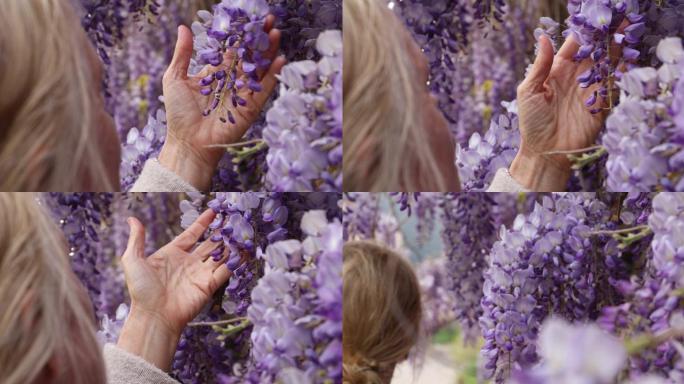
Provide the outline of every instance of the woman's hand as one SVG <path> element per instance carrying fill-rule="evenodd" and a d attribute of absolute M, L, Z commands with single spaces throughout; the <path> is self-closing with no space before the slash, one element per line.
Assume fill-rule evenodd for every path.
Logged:
<path fill-rule="evenodd" d="M 193 53 L 193 40 L 192 33 L 187 27 L 181 26 L 178 31 L 178 39 L 173 59 L 163 79 L 163 88 L 167 115 L 168 129 L 167 138 L 159 157 L 160 163 L 202 191 L 209 190 L 212 176 L 225 150 L 211 146 L 232 144 L 239 141 L 258 116 L 277 85 L 276 75 L 279 74 L 286 61 L 284 57 L 275 58 L 279 49 L 281 32 L 273 28 L 275 17 L 269 14 L 264 27 L 269 36 L 270 47 L 265 57 L 272 60 L 270 68 L 261 75 L 262 92 L 253 93 L 245 86 L 238 94 L 247 101 L 246 105 L 235 108 L 227 102 L 225 107 L 231 111 L 236 120 L 235 124 L 222 122 L 218 113 L 212 113 L 206 117 L 202 115 L 212 100 L 211 96 L 200 95 L 200 80 L 207 75 L 208 67 L 196 76 L 188 76 L 188 70 Z"/>
<path fill-rule="evenodd" d="M 182 330 L 200 311 L 210 299 L 214 292 L 230 278 L 230 272 L 225 263 L 225 258 L 215 262 L 208 254 L 219 245 L 207 239 L 194 249 L 192 249 L 216 215 L 212 210 L 206 210 L 187 230 L 149 257 L 145 257 L 144 250 L 145 229 L 137 219 L 129 218 L 131 230 L 127 248 L 122 259 L 126 282 L 131 299 L 131 309 L 118 342 L 118 347 L 140 356 L 163 370 L 169 369 Z"/>
<path fill-rule="evenodd" d="M 529 75 L 518 88 L 519 117 L 522 140 L 520 150 L 510 169 L 511 175 L 526 188 L 535 191 L 565 191 L 571 172 L 571 165 L 566 155 L 553 153 L 579 150 L 592 146 L 595 142 L 605 119 L 605 113 L 592 114 L 584 102 L 597 90 L 598 84 L 586 89 L 578 87 L 577 78 L 594 64 L 588 59 L 578 63 L 573 59 L 580 47 L 573 37 L 568 38 L 555 57 L 551 43 L 544 35 L 540 39 L 540 51 Z M 591 108 L 604 108 L 600 100 Z"/>

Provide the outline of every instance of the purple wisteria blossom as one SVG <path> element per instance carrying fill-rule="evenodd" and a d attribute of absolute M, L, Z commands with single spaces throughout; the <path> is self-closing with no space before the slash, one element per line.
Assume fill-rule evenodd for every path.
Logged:
<path fill-rule="evenodd" d="M 505 104 L 507 112 L 492 120 L 489 128 L 483 138 L 477 131 L 470 137 L 467 147 L 463 147 L 459 144 L 457 148 L 456 161 L 462 186 L 465 191 L 486 191 L 499 169 L 508 167 L 515 157 L 520 145 L 520 135 L 518 128 L 517 103 L 513 102 Z"/>
<path fill-rule="evenodd" d="M 302 217 L 301 230 L 307 236 L 304 241 L 288 240 L 274 243 L 268 247 L 263 257 L 266 263 L 266 272 L 252 292 L 252 304 L 248 312 L 248 318 L 254 325 L 251 337 L 252 342 L 251 361 L 246 371 L 241 372 L 243 382 L 256 383 L 296 382 L 301 383 L 317 383 L 340 382 L 342 374 L 341 362 L 342 352 L 342 280 L 341 276 L 342 260 L 342 227 L 339 221 L 329 222 L 324 211 L 310 211 Z"/>
<path fill-rule="evenodd" d="M 454 300 L 453 310 L 467 341 L 475 341 L 479 332 L 478 320 L 482 313 L 480 302 L 482 298 L 484 280 L 484 271 L 487 266 L 487 255 L 496 240 L 497 232 L 493 213 L 497 205 L 487 193 L 461 193 L 444 196 L 442 207 L 442 240 L 447 261 L 445 265 L 448 272 L 447 286 L 451 289 Z"/>
<path fill-rule="evenodd" d="M 226 105 L 230 104 L 234 108 L 245 106 L 247 102 L 241 95 L 241 90 L 248 89 L 253 92 L 261 92 L 262 88 L 259 79 L 259 72 L 268 69 L 272 61 L 264 56 L 270 45 L 268 35 L 264 30 L 266 16 L 270 13 L 267 0 L 223 0 L 214 6 L 213 13 L 202 11 L 198 13 L 203 22 L 195 22 L 192 26 L 195 37 L 196 60 L 191 71 L 198 73 L 202 66 L 208 65 L 212 69 L 202 72 L 204 76 L 200 82 L 201 94 L 211 97 L 204 114 L 218 113 L 222 122 L 236 123 L 235 116 Z"/>
<path fill-rule="evenodd" d="M 541 327 L 538 348 L 542 363 L 533 369 L 525 372 L 517 372 L 513 374 L 512 384 L 572 384 L 576 383 L 593 384 L 613 384 L 619 373 L 627 363 L 627 350 L 623 342 L 594 324 L 571 324 L 560 318 L 548 318 Z"/>
<path fill-rule="evenodd" d="M 581 46 L 575 57 L 577 61 L 591 59 L 594 65 L 584 73 L 577 78 L 581 88 L 588 88 L 595 84 L 599 84 L 599 88 L 586 103 L 593 113 L 598 113 L 602 110 L 596 107 L 596 101 L 601 99 L 612 107 L 614 103 L 611 95 L 615 88 L 615 82 L 622 77 L 622 73 L 618 68 L 618 64 L 630 66 L 636 64 L 641 54 L 637 48 L 646 31 L 646 27 L 640 4 L 638 0 L 622 1 L 600 0 L 569 0 L 568 5 L 570 16 L 567 21 L 569 28 L 566 32 L 566 36 L 571 34 Z M 622 48 L 622 57 L 615 63 L 611 61 L 611 48 L 615 51 Z M 619 28 L 624 21 L 630 24 L 622 32 Z"/>
<path fill-rule="evenodd" d="M 147 160 L 158 155 L 166 139 L 166 118 L 163 110 L 158 110 L 155 116 L 150 115 L 146 125 L 141 131 L 134 126 L 127 134 L 125 143 L 123 143 L 121 173 L 121 186 L 124 191 L 130 190 L 140 174 Z"/>
<path fill-rule="evenodd" d="M 603 142 L 609 154 L 606 166 L 608 172 L 607 187 L 609 191 L 651 191 L 658 190 L 679 191 L 684 190 L 684 180 L 681 175 L 684 164 L 684 138 L 677 119 L 680 113 L 680 106 L 674 101 L 681 99 L 684 92 L 684 87 L 680 87 L 684 74 L 684 53 L 681 38 L 665 38 L 658 44 L 657 55 L 663 64 L 658 69 L 650 67 L 635 68 L 624 74 L 619 84 L 622 93 L 620 105 L 615 108 L 607 121 Z"/>
<path fill-rule="evenodd" d="M 483 314 L 479 319 L 485 341 L 481 351 L 482 374 L 498 383 L 503 382 L 509 377 L 512 370 L 530 367 L 538 361 L 539 356 L 535 345 L 541 323 L 547 316 L 553 313 L 571 320 L 586 319 L 595 311 L 594 307 L 597 294 L 594 287 L 594 280 L 591 232 L 598 229 L 610 216 L 606 206 L 592 194 L 544 195 L 541 204 L 536 204 L 534 210 L 527 216 L 519 215 L 510 229 L 501 228 L 498 242 L 494 244 L 488 257 L 488 266 L 485 272 L 482 303 Z"/>
<path fill-rule="evenodd" d="M 341 247 L 342 227 L 339 221 L 338 194 L 254 193 L 218 193 L 208 201 L 198 195 L 182 202 L 183 222 L 191 222 L 206 205 L 218 213 L 205 236 L 222 244 L 219 248 L 230 255 L 226 262 L 233 275 L 212 306 L 204 310 L 194 321 L 200 323 L 223 321 L 225 326 L 191 326 L 184 331 L 173 364 L 175 375 L 186 382 L 239 383 L 264 383 L 287 378 L 338 377 L 341 373 L 340 361 L 341 345 L 334 340 L 341 340 L 341 294 Z M 288 353 L 308 360 L 299 364 L 279 353 Z M 286 300 L 285 294 L 293 295 L 297 300 Z M 273 338 L 275 334 L 287 336 Z"/>
<path fill-rule="evenodd" d="M 380 194 L 353 192 L 350 193 L 345 193 L 343 212 L 344 237 L 345 241 L 360 240 L 369 239 L 373 238 L 377 227 L 377 222 L 380 216 L 379 207 Z"/>
<path fill-rule="evenodd" d="M 320 61 L 316 62 L 310 60 L 291 63 L 284 67 L 280 76 L 281 83 L 280 94 L 266 116 L 267 125 L 263 132 L 264 141 L 268 146 L 266 184 L 273 191 L 342 191 L 342 79 L 341 75 L 342 63 L 342 33 L 332 30 L 321 33 L 316 42 L 317 50 L 321 56 Z"/>

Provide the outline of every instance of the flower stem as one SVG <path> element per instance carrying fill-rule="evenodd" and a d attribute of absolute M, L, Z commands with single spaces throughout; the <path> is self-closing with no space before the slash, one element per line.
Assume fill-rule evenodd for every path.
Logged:
<path fill-rule="evenodd" d="M 187 325 L 190 326 L 195 327 L 206 326 L 217 326 L 226 325 L 230 324 L 244 321 L 249 319 L 243 317 L 238 317 L 236 318 L 232 318 L 232 319 L 210 322 L 192 322 Z"/>

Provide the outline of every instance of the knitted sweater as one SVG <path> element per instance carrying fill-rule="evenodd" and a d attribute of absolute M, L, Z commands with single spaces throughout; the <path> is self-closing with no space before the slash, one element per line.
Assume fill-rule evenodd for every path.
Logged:
<path fill-rule="evenodd" d="M 106 344 L 104 348 L 104 357 L 106 368 L 107 384 L 180 384 L 164 372 L 140 357 L 127 352 L 117 347 L 113 344 Z"/>
<path fill-rule="evenodd" d="M 503 168 L 498 170 L 487 192 L 529 192 L 512 177 L 507 169 Z"/>
<path fill-rule="evenodd" d="M 132 187 L 131 192 L 199 192 L 192 185 L 170 170 L 162 166 L 157 159 L 149 159 L 146 163 L 138 179 Z"/>
<path fill-rule="evenodd" d="M 171 171 L 165 168 L 159 163 L 157 159 L 152 159 L 147 161 L 141 174 L 131 190 L 131 192 L 199 192 L 192 185 Z M 511 177 L 507 169 L 501 168 L 496 174 L 487 192 L 529 192 Z"/>

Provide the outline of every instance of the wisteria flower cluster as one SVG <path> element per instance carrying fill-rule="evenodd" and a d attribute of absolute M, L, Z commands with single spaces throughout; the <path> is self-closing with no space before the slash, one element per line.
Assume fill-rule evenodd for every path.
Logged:
<path fill-rule="evenodd" d="M 213 14 L 207 11 L 201 11 L 197 14 L 203 22 L 195 22 L 192 27 L 195 37 L 195 49 L 197 53 L 195 70 L 204 76 L 200 82 L 201 94 L 212 97 L 205 115 L 215 112 L 219 114 L 222 122 L 237 123 L 230 109 L 224 109 L 224 103 L 230 103 L 235 108 L 246 105 L 246 100 L 240 96 L 240 90 L 247 89 L 253 92 L 260 92 L 259 71 L 267 70 L 272 62 L 264 56 L 270 47 L 268 35 L 264 30 L 265 20 L 270 8 L 265 0 L 224 0 L 214 6 Z M 201 67 L 207 65 L 213 68 L 201 73 Z"/>
<path fill-rule="evenodd" d="M 210 226 L 209 239 L 222 243 L 222 247 L 230 255 L 226 263 L 234 274 L 221 297 L 219 305 L 202 313 L 196 320 L 201 325 L 187 328 L 183 335 L 174 363 L 174 370 L 179 377 L 189 382 L 250 383 L 278 382 L 283 376 L 293 375 L 295 382 L 318 382 L 338 375 L 340 358 L 336 360 L 335 340 L 341 340 L 341 314 L 336 314 L 334 307 L 341 305 L 341 247 L 342 230 L 337 209 L 337 199 L 328 196 L 268 193 L 220 193 L 205 204 L 217 213 L 217 218 Z M 205 205 L 200 197 L 184 204 L 187 223 Z M 294 354 L 289 359 L 279 354 L 287 352 L 275 343 L 281 338 L 272 332 L 288 332 L 292 342 L 286 350 Z M 306 324 L 297 322 L 298 331 L 287 328 L 286 318 L 278 314 L 286 308 L 289 312 L 290 322 L 309 314 Z M 304 339 L 294 337 L 312 329 L 320 325 L 320 330 Z M 288 302 L 285 295 L 291 289 L 296 300 Z M 306 367 L 297 363 L 304 357 L 309 360 Z M 294 279 L 281 280 L 283 272 Z M 300 288 L 292 287 L 287 282 L 301 284 Z M 305 213 L 312 209 L 319 209 L 314 213 Z"/>
<path fill-rule="evenodd" d="M 338 194 L 320 193 L 301 194 L 287 193 L 223 193 L 208 197 L 196 193 L 184 199 L 182 194 L 47 194 L 40 201 L 49 207 L 67 237 L 72 265 L 77 276 L 84 284 L 93 303 L 100 325 L 98 335 L 103 342 L 115 342 L 128 313 L 128 305 L 122 271 L 116 260 L 126 246 L 128 234 L 126 217 L 137 216 L 146 226 L 146 243 L 150 254 L 173 239 L 180 230 L 194 221 L 207 206 L 218 214 L 203 238 L 220 242 L 219 250 L 229 256 L 226 261 L 234 276 L 217 293 L 212 302 L 185 330 L 181 337 L 172 367 L 173 376 L 185 383 L 338 383 L 341 377 L 342 289 L 342 228 Z"/>
<path fill-rule="evenodd" d="M 253 383 L 285 382 L 312 383 L 339 382 L 341 378 L 342 340 L 342 251 L 341 223 L 337 221 L 330 223 L 324 211 L 310 211 L 303 216 L 301 229 L 307 237 L 303 242 L 292 240 L 277 242 L 268 247 L 264 256 L 266 263 L 266 272 L 253 291 L 253 303 L 248 312 L 248 318 L 254 325 L 251 338 L 253 346 L 251 356 L 253 365 L 245 376 Z"/>
<path fill-rule="evenodd" d="M 434 193 L 427 192 L 423 193 L 417 193 L 413 194 L 416 201 L 413 210 L 417 219 L 416 228 L 418 233 L 417 242 L 421 244 L 428 242 L 434 230 L 435 226 L 436 218 L 438 214 L 443 195 L 440 193 Z"/>
<path fill-rule="evenodd" d="M 526 28 L 536 22 L 532 7 L 510 9 L 502 0 L 464 1 L 442 1 L 404 0 L 396 3 L 395 9 L 410 31 L 428 60 L 430 69 L 429 87 L 439 102 L 439 106 L 450 124 L 450 129 L 457 142 L 464 145 L 473 133 L 478 132 L 483 136 L 492 117 L 505 111 L 500 102 L 515 98 L 516 81 L 524 74 L 526 64 L 525 57 L 532 40 Z"/>
<path fill-rule="evenodd" d="M 518 216 L 510 230 L 502 229 L 499 241 L 492 247 L 485 276 L 482 303 L 483 314 L 479 320 L 485 341 L 481 354 L 484 375 L 502 383 L 517 365 L 528 367 L 537 362 L 538 356 L 535 345 L 536 335 L 543 319 L 551 313 L 557 313 L 574 320 L 588 317 L 597 298 L 593 284 L 596 277 L 592 271 L 591 232 L 600 229 L 594 227 L 608 219 L 608 212 L 605 206 L 592 195 L 573 194 L 558 198 L 544 197 L 542 204 L 537 204 L 529 216 Z"/>
<path fill-rule="evenodd" d="M 684 320 L 681 314 L 683 302 L 680 293 L 683 285 L 681 255 L 682 245 L 680 233 L 684 224 L 684 200 L 679 193 L 660 193 L 652 201 L 653 210 L 648 219 L 648 227 L 653 233 L 653 239 L 647 249 L 648 263 L 642 273 L 632 276 L 621 284 L 625 294 L 625 300 L 603 309 L 598 322 L 602 328 L 620 337 L 632 340 L 628 344 L 632 349 L 626 375 L 636 381 L 648 375 L 655 375 L 675 383 L 684 379 L 684 364 L 681 353 L 681 343 L 684 338 Z"/>
<path fill-rule="evenodd" d="M 207 95 L 206 114 L 214 113 L 227 124 L 236 119 L 227 111 L 245 104 L 245 94 L 259 91 L 258 74 L 269 65 L 263 54 L 268 47 L 268 37 L 263 30 L 266 14 L 275 15 L 275 27 L 281 31 L 281 53 L 292 63 L 304 60 L 320 60 L 332 54 L 328 46 L 324 53 L 317 49 L 317 41 L 322 32 L 342 29 L 342 3 L 338 0 L 261 0 L 257 1 L 231 0 L 211 1 L 131 0 L 109 1 L 74 0 L 85 28 L 102 57 L 106 75 L 105 99 L 107 108 L 114 118 L 122 142 L 124 157 L 121 169 L 123 191 L 130 189 L 146 161 L 158 156 L 166 135 L 166 124 L 159 114 L 164 112 L 161 79 L 173 55 L 177 24 L 194 25 L 196 55 L 191 64 L 190 73 L 205 75 L 199 88 Z M 219 191 L 251 191 L 271 188 L 266 182 L 268 146 L 264 142 L 263 131 L 267 124 L 265 112 L 244 137 L 246 143 L 243 147 L 229 149 L 219 164 L 212 189 Z M 330 153 L 329 161 L 334 164 L 342 151 L 329 142 L 335 140 L 341 119 L 341 79 L 330 74 L 317 93 L 328 101 L 316 104 L 319 113 L 325 109 L 326 123 L 307 128 L 308 136 L 316 137 L 308 144 Z M 325 181 L 313 182 L 307 190 L 341 190 L 341 172 L 335 168 L 322 173 Z M 312 121 L 322 121 L 322 117 L 305 116 Z M 129 134 L 136 126 L 138 132 Z M 264 112 L 273 104 L 268 103 Z M 335 70 L 341 72 L 341 64 Z M 323 131 L 316 135 L 316 129 Z"/>
<path fill-rule="evenodd" d="M 101 229 L 111 212 L 113 194 L 99 194 L 89 193 L 63 194 L 52 193 L 44 196 L 44 202 L 63 231 L 68 245 L 68 254 L 72 268 L 86 288 L 99 321 L 108 315 L 113 316 L 116 309 L 123 300 L 124 295 L 122 276 L 112 264 L 112 260 L 115 256 L 113 250 L 108 250 L 105 245 Z"/>
<path fill-rule="evenodd" d="M 681 76 L 681 26 L 672 20 L 682 13 L 682 3 L 677 0 L 662 2 L 637 1 L 572 0 L 567 3 L 570 16 L 567 21 L 568 28 L 562 34 L 566 37 L 572 35 L 581 45 L 576 60 L 592 60 L 594 66 L 577 79 L 581 87 L 596 87 L 596 93 L 585 103 L 595 112 L 600 112 L 599 103 L 612 108 L 600 141 L 596 151 L 574 157 L 576 171 L 568 186 L 569 190 L 652 191 L 657 190 L 676 191 L 681 178 L 682 165 L 678 163 L 680 142 L 677 131 L 681 121 L 678 86 Z M 498 148 L 494 143 L 509 142 L 520 143 L 518 129 L 494 130 L 502 135 L 495 141 L 492 129 L 501 118 L 495 116 L 491 127 L 484 136 L 477 131 L 471 135 L 466 151 L 462 144 L 457 155 L 457 165 L 464 181 L 464 190 L 485 191 L 497 168 L 507 168 L 516 152 Z M 536 37 L 542 34 L 549 36 L 557 49 L 560 42 L 558 24 L 548 18 L 541 18 L 541 27 L 534 32 Z M 480 168 L 489 159 L 500 161 L 485 171 Z"/>
<path fill-rule="evenodd" d="M 338 191 L 342 189 L 342 75 L 342 35 L 340 31 L 331 30 L 322 32 L 317 39 L 316 48 L 321 57 L 319 63 L 310 60 L 291 63 L 284 67 L 280 76 L 281 86 L 279 95 L 265 117 L 267 124 L 263 131 L 264 142 L 268 145 L 266 185 L 271 191 Z"/>
<path fill-rule="evenodd" d="M 135 127 L 131 128 L 126 137 L 126 141 L 123 145 L 121 175 L 121 186 L 123 190 L 129 190 L 133 185 L 142 171 L 146 161 L 155 154 L 160 152 L 166 138 L 166 117 L 164 111 L 160 109 L 154 118 L 151 114 L 147 123 L 141 131 Z"/>
<path fill-rule="evenodd" d="M 599 84 L 597 91 L 586 101 L 586 105 L 591 108 L 592 113 L 601 113 L 601 108 L 595 106 L 598 100 L 602 100 L 612 108 L 613 104 L 612 95 L 615 88 L 615 82 L 621 78 L 621 73 L 618 69 L 618 65 L 634 65 L 638 60 L 641 53 L 637 48 L 646 31 L 646 26 L 639 1 L 583 0 L 569 0 L 568 5 L 570 16 L 567 22 L 569 27 L 567 34 L 572 34 L 581 47 L 575 57 L 578 62 L 590 58 L 595 64 L 577 79 L 581 87 L 588 88 L 595 84 Z M 618 30 L 624 21 L 630 24 L 622 31 Z M 618 56 L 618 50 L 622 50 L 622 57 Z M 615 61 L 615 56 L 620 58 Z"/>
<path fill-rule="evenodd" d="M 276 17 L 276 26 L 282 33 L 281 46 L 284 53 L 289 61 L 308 60 L 315 59 L 319 56 L 315 45 L 319 35 L 326 30 L 341 29 L 342 23 L 342 3 L 338 0 L 309 0 L 305 2 L 298 0 L 269 0 L 271 11 Z"/>
<path fill-rule="evenodd" d="M 495 242 L 497 234 L 493 207 L 495 203 L 488 194 L 480 193 L 464 193 L 445 196 L 442 205 L 442 239 L 447 260 L 446 267 L 448 274 L 449 287 L 455 297 L 453 309 L 455 315 L 459 322 L 467 340 L 476 340 L 479 333 L 478 321 L 483 312 L 480 303 L 482 296 L 484 280 L 483 273 L 487 265 L 486 254 Z"/>
<path fill-rule="evenodd" d="M 661 40 L 657 48 L 656 55 L 663 64 L 658 69 L 650 67 L 635 68 L 623 75 L 618 84 L 622 92 L 621 101 L 607 120 L 603 143 L 608 152 L 607 169 L 607 188 L 611 191 L 650 191 L 658 189 L 673 191 L 684 191 L 682 172 L 684 167 L 683 134 L 684 122 L 681 115 L 682 106 L 681 101 L 684 97 L 684 51 L 681 38 L 672 37 Z"/>
<path fill-rule="evenodd" d="M 566 383 L 611 384 L 615 382 L 669 384 L 684 381 L 684 324 L 682 291 L 684 282 L 684 197 L 679 193 L 662 192 L 657 193 L 630 193 L 498 194 L 474 193 L 441 195 L 438 214 L 432 218 L 441 233 L 445 257 L 423 261 L 415 267 L 423 286 L 426 331 L 433 333 L 450 323 L 460 323 L 461 330 L 468 331 L 474 314 L 481 328 L 471 333 L 472 340 L 482 340 L 479 364 L 479 380 L 500 383 Z M 377 228 L 383 215 L 395 209 L 414 210 L 423 195 L 405 194 L 394 195 L 354 194 L 345 198 L 345 204 L 357 209 L 367 201 L 373 201 L 377 214 L 358 216 L 355 210 L 345 214 L 345 227 L 350 228 Z M 415 249 L 409 248 L 409 260 L 420 259 Z M 451 307 L 451 315 L 443 312 L 446 306 Z M 368 237 L 380 240 L 376 231 Z M 479 305 L 472 303 L 479 296 Z"/>
<path fill-rule="evenodd" d="M 572 325 L 559 318 L 547 319 L 540 332 L 538 343 L 540 354 L 540 364 L 527 371 L 518 371 L 513 374 L 513 382 L 562 383 L 581 378 L 582 382 L 599 384 L 617 382 L 644 383 L 675 383 L 684 380 L 684 368 L 681 342 L 684 337 L 684 318 L 681 313 L 681 263 L 677 255 L 682 245 L 677 236 L 683 226 L 684 202 L 678 193 L 659 193 L 652 201 L 652 212 L 647 216 L 647 232 L 653 231 L 653 241 L 642 241 L 642 249 L 647 257 L 646 269 L 632 269 L 633 275 L 615 285 L 620 293 L 614 306 L 604 306 L 595 323 L 587 322 Z M 639 205 L 638 198 L 630 201 L 625 207 Z M 636 218 L 635 224 L 644 223 L 643 218 Z"/>
<path fill-rule="evenodd" d="M 454 308 L 458 304 L 451 288 L 451 279 L 444 259 L 429 259 L 418 265 L 416 272 L 421 291 L 421 301 L 423 312 L 421 327 L 422 332 L 428 336 L 434 334 L 440 329 L 452 323 L 456 320 L 456 316 Z"/>
<path fill-rule="evenodd" d="M 507 113 L 499 115 L 497 119 L 492 119 L 491 124 L 484 137 L 476 132 L 470 137 L 467 147 L 457 146 L 456 163 L 463 189 L 469 191 L 486 191 L 499 169 L 508 167 L 515 157 L 520 146 L 520 135 L 518 129 L 517 105 L 515 101 L 511 103 L 505 103 Z"/>
<path fill-rule="evenodd" d="M 79 0 L 80 4 L 83 8 L 85 12 L 82 21 L 83 26 L 86 31 L 96 43 L 98 52 L 100 56 L 106 64 L 111 64 L 109 50 L 117 44 L 124 36 L 124 28 L 130 18 L 141 18 L 147 15 L 157 15 L 160 5 L 158 0 L 114 0 L 110 1 L 94 0 Z"/>
<path fill-rule="evenodd" d="M 377 227 L 377 223 L 380 213 L 379 201 L 380 197 L 378 194 L 353 192 L 345 193 L 345 198 L 343 202 L 343 212 L 344 240 L 348 241 L 373 238 Z"/>
<path fill-rule="evenodd" d="M 514 384 L 520 384 L 533 382 L 541 384 L 548 383 L 568 384 L 577 382 L 599 384 L 613 383 L 627 361 L 627 351 L 625 346 L 620 340 L 593 324 L 584 324 L 574 326 L 561 318 L 549 318 L 541 327 L 538 345 L 539 352 L 543 363 L 528 371 L 518 371 L 513 374 L 513 378 L 510 382 Z"/>

